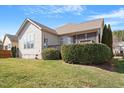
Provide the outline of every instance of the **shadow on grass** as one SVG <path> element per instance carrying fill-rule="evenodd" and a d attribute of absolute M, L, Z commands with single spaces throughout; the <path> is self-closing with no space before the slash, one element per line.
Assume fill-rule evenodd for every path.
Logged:
<path fill-rule="evenodd" d="M 124 59 L 114 59 L 113 62 L 114 66 L 114 70 L 115 72 L 124 73 Z"/>
<path fill-rule="evenodd" d="M 124 59 L 113 59 L 111 64 L 109 63 L 108 63 L 101 65 L 95 65 L 95 67 L 97 67 L 101 69 L 113 72 L 124 73 Z M 93 66 L 94 66 L 94 65 L 93 64 Z"/>

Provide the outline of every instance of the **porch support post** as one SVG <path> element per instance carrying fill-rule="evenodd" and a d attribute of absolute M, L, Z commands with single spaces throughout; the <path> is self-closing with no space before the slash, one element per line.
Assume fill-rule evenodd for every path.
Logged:
<path fill-rule="evenodd" d="M 100 27 L 97 32 L 96 42 L 99 43 L 101 42 L 101 36 L 100 31 L 101 33 L 100 29 Z"/>
<path fill-rule="evenodd" d="M 78 43 L 77 36 L 77 32 L 76 35 L 76 45 Z"/>

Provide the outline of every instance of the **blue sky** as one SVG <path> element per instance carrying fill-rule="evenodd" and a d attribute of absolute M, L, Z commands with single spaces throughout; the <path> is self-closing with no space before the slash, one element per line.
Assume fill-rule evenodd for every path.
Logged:
<path fill-rule="evenodd" d="M 113 30 L 120 30 L 124 29 L 124 6 L 118 6 L 120 5 L 114 6 L 101 5 L 97 6 L 99 5 L 79 6 L 81 5 L 75 6 L 77 5 L 71 6 L 64 6 L 60 5 L 54 6 L 37 6 L 2 6 L 1 4 L 0 9 L 0 38 L 4 38 L 2 37 L 7 33 L 11 34 L 15 34 L 18 30 L 25 18 L 30 18 L 52 28 L 55 28 L 64 24 L 69 23 L 78 23 L 82 22 L 99 18 L 105 18 L 105 23 L 107 24 L 111 24 L 112 31 Z"/>

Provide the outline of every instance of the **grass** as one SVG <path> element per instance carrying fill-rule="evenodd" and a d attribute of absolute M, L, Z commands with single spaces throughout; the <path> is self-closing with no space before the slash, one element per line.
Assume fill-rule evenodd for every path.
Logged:
<path fill-rule="evenodd" d="M 115 71 L 120 73 L 124 74 L 124 59 L 115 59 L 113 63 L 115 66 Z"/>
<path fill-rule="evenodd" d="M 78 87 L 82 88 L 83 87 L 124 87 L 124 72 L 123 74 L 124 68 L 124 60 L 119 61 L 119 63 L 115 64 L 116 66 L 116 71 L 114 72 L 112 72 L 95 67 L 89 66 L 81 66 L 77 65 L 67 64 L 60 60 L 59 61 L 51 60 L 44 61 L 42 60 L 35 60 L 17 59 L 0 59 L 0 86 L 1 88 L 20 87 L 26 88 L 30 87 L 31 88 L 35 88 L 44 87 L 42 88 L 49 87 L 47 88 L 66 87 L 73 88 Z M 122 64 L 119 64 L 120 63 Z"/>

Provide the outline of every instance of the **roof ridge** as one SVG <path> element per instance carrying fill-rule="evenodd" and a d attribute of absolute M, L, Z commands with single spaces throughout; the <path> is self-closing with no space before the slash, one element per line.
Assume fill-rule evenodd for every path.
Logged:
<path fill-rule="evenodd" d="M 59 26 L 56 28 L 54 29 L 57 29 L 63 27 L 67 25 L 73 25 L 73 24 L 77 26 L 78 26 L 85 23 L 92 22 L 99 20 L 103 20 L 102 19 L 104 20 L 104 18 L 98 18 L 100 19 L 96 19 L 85 21 L 86 22 L 76 23 L 67 23 L 61 26 Z"/>
<path fill-rule="evenodd" d="M 73 25 L 75 26 L 72 25 L 68 26 L 66 25 L 59 27 L 56 29 L 59 35 L 62 34 L 60 35 L 65 34 L 74 33 L 78 31 L 79 32 L 80 31 L 84 31 L 88 30 L 101 28 L 103 26 L 102 23 L 104 23 L 104 19 L 103 18 L 99 18 L 99 19 L 92 20 L 81 23 Z"/>
<path fill-rule="evenodd" d="M 81 24 L 91 22 L 97 21 L 100 20 L 104 20 L 104 18 L 100 18 L 96 19 L 90 20 L 84 22 L 78 23 Z"/>
<path fill-rule="evenodd" d="M 5 35 L 7 35 L 16 36 L 16 35 L 6 33 Z"/>
<path fill-rule="evenodd" d="M 59 26 L 55 28 L 55 30 L 61 27 L 68 25 L 78 25 L 75 23 L 66 23 L 64 24 Z"/>

